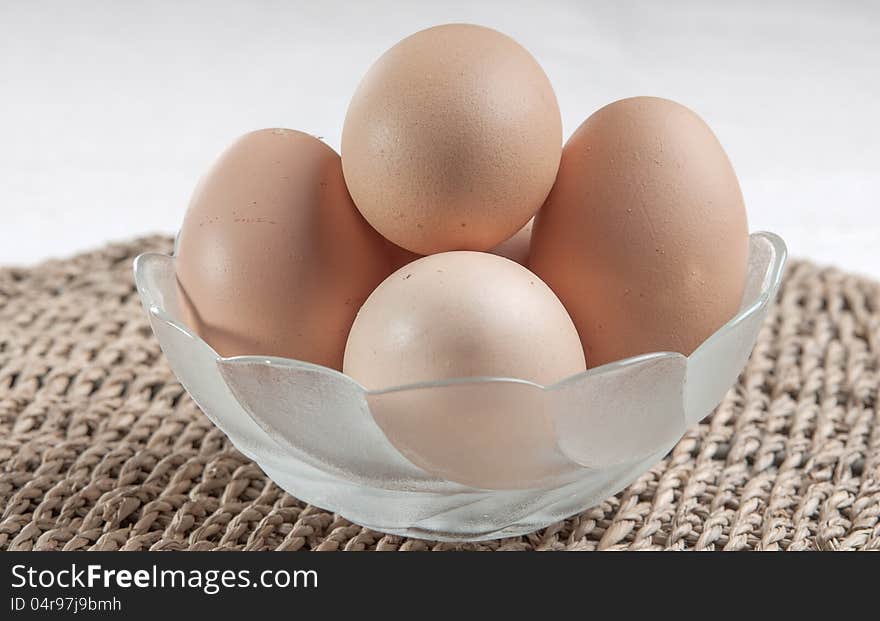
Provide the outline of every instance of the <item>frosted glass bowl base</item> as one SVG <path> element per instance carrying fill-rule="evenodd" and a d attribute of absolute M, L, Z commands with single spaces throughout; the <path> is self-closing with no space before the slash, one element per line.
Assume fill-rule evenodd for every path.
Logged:
<path fill-rule="evenodd" d="M 687 357 L 671 352 L 650 353 L 592 369 L 547 387 L 516 378 L 471 378 L 368 390 L 338 371 L 297 360 L 260 356 L 221 357 L 183 323 L 177 296 L 173 256 L 146 253 L 135 260 L 135 280 L 156 337 L 176 376 L 199 406 L 240 451 L 259 464 L 272 480 L 296 497 L 380 532 L 445 541 L 475 541 L 525 534 L 567 518 L 618 492 L 657 462 L 679 440 L 687 428 L 712 412 L 743 368 L 780 283 L 786 252 L 784 242 L 772 233 L 754 233 L 750 238 L 749 277 L 739 313 Z M 429 429 L 468 429 L 443 435 L 443 442 L 426 442 L 419 425 Z M 480 417 L 482 433 L 473 433 L 468 421 Z"/>
<path fill-rule="evenodd" d="M 297 472 L 290 463 L 284 471 L 263 466 L 267 475 L 280 486 L 296 497 L 316 506 L 334 508 L 350 521 L 383 533 L 442 541 L 477 541 L 528 534 L 571 516 L 604 500 L 623 488 L 662 458 L 664 450 L 635 462 L 600 471 L 595 470 L 581 479 L 555 489 L 537 490 L 459 492 L 428 497 L 424 493 L 377 489 L 351 484 L 346 480 L 332 477 L 310 476 L 303 469 Z"/>

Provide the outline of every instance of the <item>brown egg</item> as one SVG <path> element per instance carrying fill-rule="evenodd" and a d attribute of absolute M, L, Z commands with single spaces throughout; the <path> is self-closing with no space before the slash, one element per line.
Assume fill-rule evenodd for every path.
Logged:
<path fill-rule="evenodd" d="M 356 318 L 346 346 L 344 371 L 368 388 L 378 390 L 412 383 L 470 377 L 512 377 L 548 385 L 585 370 L 583 351 L 571 319 L 553 292 L 524 266 L 488 253 L 459 251 L 426 256 L 396 271 L 371 294 Z M 479 487 L 498 488 L 538 487 L 571 469 L 571 464 L 558 449 L 553 422 L 545 410 L 545 392 L 531 384 L 465 382 L 455 384 L 370 394 L 368 400 L 373 417 L 395 447 L 415 464 L 443 478 Z"/>
<path fill-rule="evenodd" d="M 747 271 L 748 227 L 742 195 L 732 166 L 713 132 L 694 112 L 674 102 L 649 96 L 620 100 L 597 111 L 580 126 L 565 146 L 556 185 L 535 221 L 529 266 L 556 292 L 571 315 L 580 334 L 590 367 L 652 351 L 675 351 L 687 355 L 738 311 Z"/>
<path fill-rule="evenodd" d="M 352 203 L 344 183 L 339 156 L 332 149 L 311 135 L 287 129 L 266 129 L 246 134 L 231 145 L 221 156 L 195 190 L 179 236 L 176 263 L 177 276 L 188 324 L 223 356 L 250 354 L 290 357 L 340 369 L 348 331 L 361 304 L 391 270 L 384 240 L 366 223 Z"/>
<path fill-rule="evenodd" d="M 534 219 L 530 219 L 526 225 L 512 236 L 486 252 L 506 258 L 525 266 L 528 260 L 531 236 Z M 398 269 L 422 257 L 422 256 L 409 251 L 387 242 L 393 268 Z"/>
<path fill-rule="evenodd" d="M 372 390 L 416 382 L 475 376 L 495 376 L 519 378 L 542 384 L 550 384 L 585 369 L 582 349 L 574 326 L 565 309 L 551 290 L 525 267 L 506 259 L 486 253 L 459 251 L 424 257 L 398 270 L 379 285 L 360 309 L 348 339 L 344 364 L 344 371 Z"/>
<path fill-rule="evenodd" d="M 426 29 L 405 39 L 386 52 L 366 74 L 349 105 L 342 136 L 343 170 L 351 195 L 364 217 L 383 235 L 398 246 L 422 255 L 451 250 L 488 250 L 512 236 L 533 216 L 550 191 L 558 168 L 561 149 L 561 120 L 558 105 L 548 78 L 532 56 L 515 41 L 496 31 L 475 25 L 453 24 Z"/>

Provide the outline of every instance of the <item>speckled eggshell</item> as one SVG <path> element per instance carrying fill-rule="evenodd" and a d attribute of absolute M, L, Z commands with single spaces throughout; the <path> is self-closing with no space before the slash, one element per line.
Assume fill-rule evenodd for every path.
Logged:
<path fill-rule="evenodd" d="M 502 242 L 486 252 L 506 258 L 525 266 L 528 261 L 530 246 L 531 235 L 534 219 L 532 219 L 510 238 Z M 398 269 L 422 257 L 422 256 L 409 251 L 387 242 L 393 268 Z"/>
<path fill-rule="evenodd" d="M 496 31 L 475 25 L 451 24 L 420 31 L 389 49 L 370 69 L 355 92 L 347 112 L 342 137 L 343 173 L 358 209 L 375 228 L 396 245 L 422 255 L 452 250 L 488 250 L 512 236 L 533 216 L 550 191 L 558 168 L 562 142 L 560 109 L 547 76 L 529 52 L 512 39 Z"/>
<path fill-rule="evenodd" d="M 242 136 L 223 153 L 194 191 L 178 240 L 176 267 L 179 289 L 188 324 L 222 356 L 249 354 L 283 356 L 341 369 L 347 333 L 361 304 L 392 269 L 385 242 L 365 221 L 354 206 L 344 183 L 339 155 L 319 140 L 302 132 L 284 129 L 264 129 Z"/>
<path fill-rule="evenodd" d="M 647 352 L 674 351 L 687 355 L 735 314 L 741 301 L 747 271 L 748 231 L 746 212 L 737 178 L 724 150 L 707 124 L 688 108 L 666 99 L 638 97 L 617 101 L 597 111 L 582 124 L 565 145 L 556 184 L 534 223 L 529 266 L 556 292 L 575 322 L 591 367 Z"/>

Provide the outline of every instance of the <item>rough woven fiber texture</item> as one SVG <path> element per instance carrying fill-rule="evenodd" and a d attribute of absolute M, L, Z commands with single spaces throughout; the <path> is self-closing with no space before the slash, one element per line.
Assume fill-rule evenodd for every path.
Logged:
<path fill-rule="evenodd" d="M 633 549 L 880 549 L 880 416 L 877 411 L 880 376 L 880 284 L 802 262 L 791 262 L 779 301 L 769 317 L 746 369 L 714 415 L 690 431 L 670 455 L 621 493 L 571 519 L 526 537 L 458 546 L 383 536 L 287 495 L 236 450 L 194 405 L 172 375 L 150 330 L 132 283 L 131 262 L 140 251 L 170 251 L 170 239 L 151 237 L 27 269 L 0 270 L 0 550 L 59 549 L 245 549 L 316 550 L 529 549 L 552 550 Z"/>

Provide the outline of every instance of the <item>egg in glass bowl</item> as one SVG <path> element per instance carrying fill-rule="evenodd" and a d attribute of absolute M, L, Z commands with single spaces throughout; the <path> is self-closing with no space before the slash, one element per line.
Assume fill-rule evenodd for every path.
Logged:
<path fill-rule="evenodd" d="M 176 376 L 208 418 L 227 434 L 234 446 L 264 469 L 267 475 L 292 495 L 380 532 L 445 541 L 477 541 L 525 534 L 547 526 L 597 504 L 623 488 L 663 457 L 692 425 L 711 413 L 744 367 L 779 285 L 786 256 L 785 244 L 776 234 L 760 232 L 750 235 L 747 280 L 738 313 L 687 356 L 665 351 L 640 355 L 592 368 L 547 386 L 515 378 L 465 378 L 370 390 L 339 371 L 312 363 L 272 356 L 220 356 L 185 323 L 175 272 L 175 256 L 149 253 L 137 257 L 134 266 L 136 285 L 156 337 Z M 556 440 L 531 456 L 553 464 L 553 475 L 536 484 L 526 479 L 502 481 L 493 486 L 478 487 L 448 480 L 416 465 L 390 441 L 378 423 L 439 399 L 477 412 L 495 407 L 499 426 L 541 414 L 549 420 Z"/>

